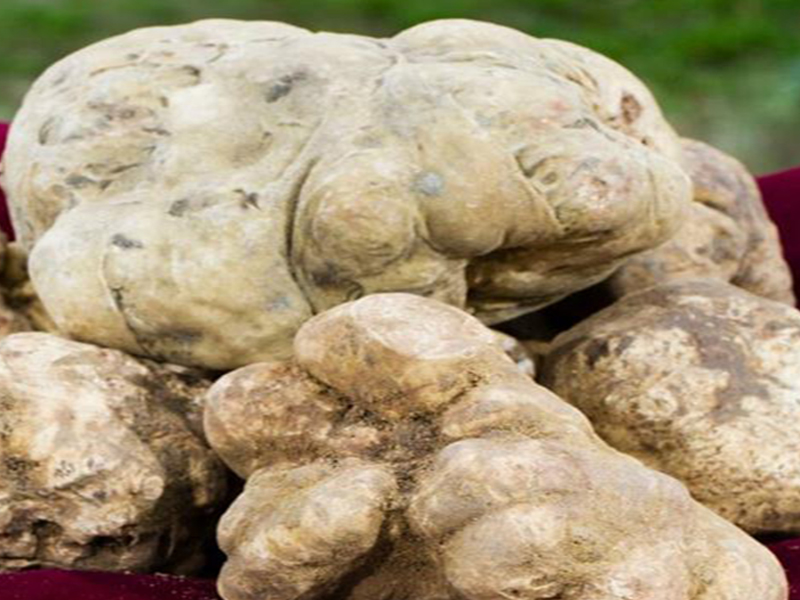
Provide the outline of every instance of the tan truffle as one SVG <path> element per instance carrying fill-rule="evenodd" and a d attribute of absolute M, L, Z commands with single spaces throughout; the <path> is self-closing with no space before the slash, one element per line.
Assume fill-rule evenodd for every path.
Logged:
<path fill-rule="evenodd" d="M 596 430 L 609 444 L 683 481 L 697 499 L 748 531 L 800 533 L 800 403 L 800 314 L 796 309 L 752 295 L 726 283 L 711 281 L 685 281 L 662 285 L 631 295 L 556 338 L 542 372 L 542 382 L 591 418 Z"/>
<path fill-rule="evenodd" d="M 168 373 L 167 367 L 149 367 L 119 351 L 103 349 L 41 333 L 19 333 L 0 340 L 0 570 L 52 567 L 78 569 L 191 572 L 203 564 L 200 549 L 206 543 L 215 512 L 220 510 L 226 494 L 226 470 L 199 435 L 198 391 L 208 385 L 191 379 L 189 374 Z"/>
<path fill-rule="evenodd" d="M 616 297 L 620 297 L 656 284 L 687 277 L 716 279 L 729 282 L 759 296 L 794 305 L 791 274 L 783 257 L 777 230 L 765 210 L 756 182 L 743 165 L 733 158 L 702 142 L 684 139 L 682 143 L 685 168 L 692 178 L 694 189 L 694 199 L 689 216 L 674 237 L 656 249 L 644 252 L 631 259 L 607 282 Z"/>
<path fill-rule="evenodd" d="M 218 585 L 225 600 L 389 600 L 539 600 L 559 598 L 581 600 L 785 600 L 787 591 L 783 573 L 774 556 L 744 533 L 690 498 L 683 485 L 606 446 L 592 431 L 584 416 L 518 370 L 491 332 L 466 313 L 432 300 L 405 294 L 379 294 L 337 307 L 305 323 L 294 342 L 296 361 L 257 364 L 230 373 L 216 382 L 209 392 L 205 422 L 209 441 L 227 463 L 248 479 L 245 490 L 221 520 L 217 536 L 228 557 Z"/>
<path fill-rule="evenodd" d="M 311 315 L 365 294 L 392 291 L 416 293 L 473 310 L 488 323 L 540 307 L 607 277 L 627 257 L 660 244 L 672 235 L 691 199 L 690 180 L 682 168 L 679 142 L 645 86 L 624 68 L 588 50 L 565 42 L 537 39 L 500 26 L 470 21 L 439 21 L 417 26 L 389 39 L 311 32 L 279 23 L 222 21 L 138 30 L 91 46 L 55 64 L 35 83 L 15 120 L 4 161 L 4 179 L 19 236 L 31 253 L 31 273 L 36 289 L 59 328 L 70 337 L 177 363 L 225 369 L 288 356 L 295 331 Z"/>

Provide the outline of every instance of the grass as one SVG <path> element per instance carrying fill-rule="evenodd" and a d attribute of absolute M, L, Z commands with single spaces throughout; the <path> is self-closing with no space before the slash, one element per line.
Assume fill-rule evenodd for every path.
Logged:
<path fill-rule="evenodd" d="M 176 23 L 211 17 L 283 20 L 308 28 L 385 35 L 429 19 L 452 17 L 477 18 L 511 26 L 537 36 L 567 39 L 599 50 L 629 67 L 650 85 L 670 119 L 684 135 L 704 139 L 742 158 L 754 171 L 763 172 L 800 164 L 800 149 L 796 141 L 800 125 L 800 37 L 796 32 L 800 19 L 800 2 L 793 0 L 0 0 L 0 118 L 11 118 L 31 81 L 47 66 L 67 54 L 97 40 L 141 26 Z"/>

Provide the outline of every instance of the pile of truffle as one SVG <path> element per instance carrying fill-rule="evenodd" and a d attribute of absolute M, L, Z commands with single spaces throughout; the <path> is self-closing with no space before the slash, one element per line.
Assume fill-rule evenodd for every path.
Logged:
<path fill-rule="evenodd" d="M 209 568 L 217 545 L 226 556 L 218 581 L 225 600 L 785 600 L 787 587 L 780 565 L 750 534 L 800 534 L 800 321 L 779 244 L 752 178 L 737 161 L 702 143 L 677 137 L 644 85 L 621 66 L 580 46 L 465 20 L 419 25 L 388 40 L 317 32 L 271 22 L 206 21 L 184 26 L 143 29 L 96 44 L 59 61 L 36 81 L 14 123 L 2 173 L 19 239 L 4 250 L 0 371 L 0 570 L 40 567 L 197 573 Z M 488 328 L 489 324 L 526 337 L 519 343 Z"/>

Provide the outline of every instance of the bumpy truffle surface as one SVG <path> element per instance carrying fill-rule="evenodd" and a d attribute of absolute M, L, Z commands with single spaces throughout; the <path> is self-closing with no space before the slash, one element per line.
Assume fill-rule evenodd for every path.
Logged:
<path fill-rule="evenodd" d="M 720 281 L 685 281 L 657 286 L 627 297 L 556 338 L 542 370 L 542 382 L 590 417 L 597 432 L 611 445 L 685 482 L 695 498 L 750 532 L 800 533 L 800 364 L 800 313 L 795 309 L 753 295 Z"/>
<path fill-rule="evenodd" d="M 782 253 L 777 230 L 766 212 L 755 180 L 741 163 L 713 147 L 695 140 L 682 139 L 683 163 L 693 182 L 694 198 L 689 214 L 676 235 L 656 249 L 644 252 L 630 259 L 607 283 L 617 297 L 660 283 L 664 283 L 681 278 L 710 278 L 731 283 L 759 296 L 794 305 L 791 274 Z"/>
<path fill-rule="evenodd" d="M 218 584 L 225 600 L 392 600 L 545 600 L 785 600 L 786 588 L 781 568 L 769 552 L 738 529 L 692 499 L 683 485 L 606 446 L 594 433 L 583 415 L 520 371 L 502 349 L 495 335 L 466 313 L 433 300 L 405 294 L 378 294 L 333 308 L 306 323 L 295 338 L 295 360 L 254 364 L 223 376 L 210 388 L 204 422 L 210 443 L 231 467 L 248 480 L 245 490 L 224 515 L 217 534 L 228 559 Z"/>
<path fill-rule="evenodd" d="M 198 393 L 206 387 L 174 369 L 149 367 L 123 353 L 66 340 L 44 333 L 19 333 L 0 340 L 0 571 L 37 567 L 112 570 L 191 572 L 203 562 L 199 553 L 226 493 L 225 468 L 205 443 L 199 425 Z"/>
<path fill-rule="evenodd" d="M 539 307 L 609 276 L 624 258 L 662 243 L 672 235 L 692 197 L 690 181 L 681 165 L 680 144 L 645 86 L 621 66 L 584 48 L 561 41 L 538 39 L 496 25 L 454 20 L 419 25 L 388 40 L 317 32 L 271 22 L 205 21 L 189 25 L 140 30 L 96 44 L 57 63 L 36 82 L 15 120 L 5 160 L 5 182 L 21 241 L 31 250 L 31 273 L 36 289 L 59 328 L 72 337 L 171 362 L 225 369 L 288 356 L 295 331 L 311 316 L 340 303 L 375 292 L 402 291 L 432 297 L 475 312 L 490 323 Z"/>

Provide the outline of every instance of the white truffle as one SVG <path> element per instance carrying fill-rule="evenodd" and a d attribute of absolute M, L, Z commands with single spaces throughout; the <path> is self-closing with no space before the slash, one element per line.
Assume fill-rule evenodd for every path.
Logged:
<path fill-rule="evenodd" d="M 305 323 L 295 339 L 295 361 L 254 365 L 227 374 L 210 389 L 205 422 L 209 441 L 227 463 L 248 479 L 245 489 L 223 518 L 217 535 L 228 558 L 218 583 L 225 600 L 377 599 L 472 600 L 569 598 L 573 600 L 786 600 L 785 576 L 773 555 L 741 531 L 692 499 L 682 483 L 608 447 L 596 436 L 583 415 L 524 374 L 496 343 L 495 335 L 466 313 L 432 300 L 404 294 L 378 294 L 336 307 Z"/>
<path fill-rule="evenodd" d="M 691 184 L 680 163 L 680 144 L 645 86 L 624 68 L 590 51 L 565 42 L 536 39 L 496 25 L 456 20 L 422 24 L 387 40 L 307 31 L 279 23 L 216 21 L 139 30 L 94 45 L 56 63 L 34 84 L 14 122 L 3 169 L 16 229 L 31 254 L 31 277 L 56 326 L 71 337 L 170 362 L 224 369 L 288 356 L 295 331 L 310 316 L 358 296 L 387 291 L 412 292 L 471 309 L 489 324 L 534 309 L 607 277 L 625 258 L 669 239 L 691 200 Z"/>
<path fill-rule="evenodd" d="M 800 313 L 794 308 L 750 294 L 731 285 L 710 279 L 678 281 L 653 287 L 628 296 L 556 338 L 541 370 L 542 382 L 590 417 L 598 433 L 611 445 L 686 483 L 694 497 L 751 533 L 800 533 L 800 432 Z"/>

